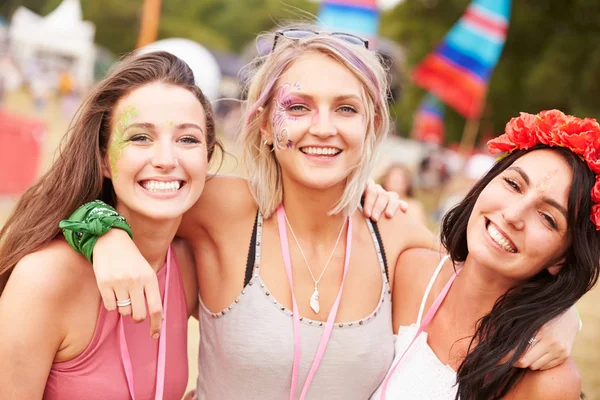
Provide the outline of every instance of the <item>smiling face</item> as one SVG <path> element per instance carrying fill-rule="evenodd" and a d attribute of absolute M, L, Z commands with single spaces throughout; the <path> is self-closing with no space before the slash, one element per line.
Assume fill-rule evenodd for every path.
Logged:
<path fill-rule="evenodd" d="M 318 52 L 308 52 L 296 60 L 276 83 L 272 102 L 269 108 L 269 115 L 263 119 L 262 135 L 268 142 L 273 144 L 278 162 L 281 166 L 284 181 L 290 180 L 310 188 L 325 189 L 338 185 L 342 187 L 353 168 L 360 162 L 367 129 L 363 89 L 359 80 L 345 67 L 331 57 Z"/>
<path fill-rule="evenodd" d="M 556 273 L 571 242 L 567 221 L 567 207 L 572 178 L 571 168 L 559 154 L 550 150 L 536 150 L 519 158 L 509 167 L 489 183 L 481 193 L 473 209 L 467 228 L 467 236 L 469 256 L 477 260 L 477 263 L 497 272 L 508 280 L 518 282 L 535 275 L 546 268 L 552 273 Z"/>
<path fill-rule="evenodd" d="M 135 214 L 154 219 L 177 219 L 197 201 L 203 189 L 207 170 L 207 153 L 205 137 L 206 128 L 205 115 L 202 105 L 193 93 L 180 87 L 157 82 L 141 86 L 120 100 L 117 104 L 111 118 L 111 133 L 108 152 L 104 164 L 104 176 L 111 179 L 117 198 L 117 210 L 127 217 Z"/>

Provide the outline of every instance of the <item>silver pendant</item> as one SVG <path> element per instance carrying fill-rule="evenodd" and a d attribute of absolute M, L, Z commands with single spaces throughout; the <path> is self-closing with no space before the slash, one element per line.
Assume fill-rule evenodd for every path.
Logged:
<path fill-rule="evenodd" d="M 314 312 L 318 314 L 320 310 L 319 297 L 319 292 L 317 288 L 316 286 L 310 300 L 310 306 Z"/>

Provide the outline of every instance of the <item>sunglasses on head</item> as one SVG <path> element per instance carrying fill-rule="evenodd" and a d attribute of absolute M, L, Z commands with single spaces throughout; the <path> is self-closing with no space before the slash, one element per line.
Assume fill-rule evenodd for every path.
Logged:
<path fill-rule="evenodd" d="M 284 37 L 290 39 L 303 39 L 309 37 L 321 35 L 326 35 L 333 36 L 354 45 L 364 46 L 367 50 L 369 47 L 369 41 L 358 36 L 342 32 L 322 32 L 305 29 L 297 29 L 291 28 L 289 29 L 283 29 L 275 31 L 275 36 L 271 52 L 275 50 L 279 37 Z"/>

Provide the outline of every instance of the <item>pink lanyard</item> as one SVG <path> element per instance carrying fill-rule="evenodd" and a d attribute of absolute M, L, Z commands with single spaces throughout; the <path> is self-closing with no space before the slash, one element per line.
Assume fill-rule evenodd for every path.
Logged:
<path fill-rule="evenodd" d="M 164 312 L 161 333 L 159 340 L 159 351 L 157 364 L 157 368 L 155 392 L 155 400 L 162 400 L 163 396 L 165 375 L 166 353 L 166 337 L 167 331 L 166 327 L 168 304 L 168 298 L 171 267 L 171 247 L 170 245 L 167 255 L 165 289 L 163 303 L 163 308 Z M 120 321 L 120 348 L 121 356 L 126 376 L 129 392 L 132 400 L 135 400 L 134 386 L 133 381 L 133 370 L 125 336 L 123 321 L 123 317 L 121 314 Z"/>
<path fill-rule="evenodd" d="M 294 350 L 294 357 L 290 395 L 290 400 L 294 400 L 298 378 L 301 353 L 300 330 L 300 318 L 297 303 L 295 298 L 289 244 L 287 234 L 283 205 L 280 205 L 277 210 L 278 223 L 282 253 L 291 291 L 293 308 Z M 348 269 L 351 251 L 352 231 L 352 219 L 348 218 L 347 238 L 345 256 L 343 276 L 339 291 L 331 310 L 313 362 L 302 391 L 299 400 L 304 400 L 313 378 L 320 364 L 329 341 L 332 331 L 339 306 L 345 279 Z"/>
<path fill-rule="evenodd" d="M 460 270 L 454 273 L 436 299 L 423 319 L 414 337 L 395 364 L 390 370 L 384 381 L 380 397 L 380 400 L 386 400 L 386 395 L 387 387 L 390 380 L 402 359 L 415 342 L 421 333 L 425 330 L 437 312 L 450 289 L 456 277 L 460 272 Z"/>

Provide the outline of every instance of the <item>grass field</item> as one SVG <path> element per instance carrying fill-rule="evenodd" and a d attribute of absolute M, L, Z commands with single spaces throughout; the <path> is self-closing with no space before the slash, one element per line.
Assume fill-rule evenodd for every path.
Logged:
<path fill-rule="evenodd" d="M 577 304 L 583 323 L 583 329 L 578 338 L 573 353 L 581 373 L 583 382 L 583 389 L 589 400 L 600 400 L 600 373 L 597 369 L 600 365 L 600 306 L 600 288 L 596 287 Z M 40 162 L 41 170 L 45 169 L 51 164 L 53 155 L 58 144 L 67 127 L 67 122 L 60 117 L 61 113 L 57 102 L 51 102 L 43 112 L 34 111 L 30 98 L 24 93 L 20 92 L 7 95 L 2 106 L 11 111 L 44 119 L 48 124 L 50 133 L 45 143 Z M 197 367 L 198 337 L 199 339 L 198 325 L 196 320 L 191 320 L 189 324 L 189 352 L 190 370 L 189 387 L 194 387 Z M 17 198 L 0 198 L 0 227 L 5 222 Z M 231 157 L 226 157 L 222 170 L 228 173 L 236 169 L 236 161 Z"/>

